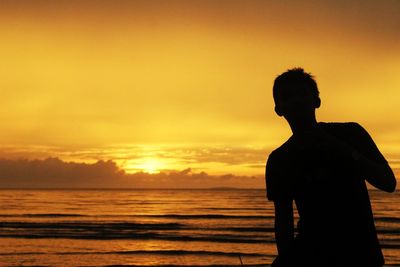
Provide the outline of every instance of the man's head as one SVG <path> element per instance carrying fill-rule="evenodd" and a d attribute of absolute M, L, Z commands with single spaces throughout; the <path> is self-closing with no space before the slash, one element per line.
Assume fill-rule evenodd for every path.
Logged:
<path fill-rule="evenodd" d="M 273 96 L 275 103 L 275 110 L 278 115 L 286 118 L 295 117 L 307 114 L 310 112 L 314 112 L 320 105 L 321 101 L 320 101 L 318 88 L 313 76 L 309 73 L 304 72 L 303 68 L 293 68 L 281 74 L 275 79 L 273 87 Z"/>

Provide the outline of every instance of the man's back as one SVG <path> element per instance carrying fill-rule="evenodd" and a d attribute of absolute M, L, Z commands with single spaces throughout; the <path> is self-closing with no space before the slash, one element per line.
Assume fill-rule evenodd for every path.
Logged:
<path fill-rule="evenodd" d="M 318 266 L 348 266 L 364 266 L 368 263 L 372 266 L 378 266 L 383 264 L 383 258 L 377 238 L 367 188 L 362 175 L 357 169 L 353 158 L 344 158 L 317 147 L 304 147 L 292 136 L 286 143 L 272 153 L 269 158 L 266 171 L 267 187 L 267 192 L 269 200 L 291 199 L 295 201 L 300 217 L 298 228 L 299 234 L 297 238 L 302 242 L 301 246 L 306 246 L 314 261 L 318 263 L 327 259 L 331 259 L 329 264 Z M 386 161 L 364 129 L 356 123 L 318 123 L 318 129 L 348 144 L 375 161 L 385 163 Z"/>

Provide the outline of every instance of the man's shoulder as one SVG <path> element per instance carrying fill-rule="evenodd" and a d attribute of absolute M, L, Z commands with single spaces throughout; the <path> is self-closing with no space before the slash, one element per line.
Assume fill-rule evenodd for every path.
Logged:
<path fill-rule="evenodd" d="M 349 129 L 352 128 L 359 128 L 362 126 L 356 122 L 319 122 L 318 124 L 325 128 Z"/>
<path fill-rule="evenodd" d="M 363 127 L 359 123 L 355 122 L 318 122 L 322 129 L 326 131 L 335 135 L 343 136 L 352 135 L 357 135 L 365 131 Z M 293 136 L 292 136 L 277 148 L 272 151 L 269 155 L 269 159 L 280 160 L 290 157 L 296 153 L 296 147 L 293 141 Z"/>
<path fill-rule="evenodd" d="M 272 151 L 269 156 L 269 159 L 275 159 L 275 160 L 284 158 L 290 154 L 292 149 L 293 149 L 292 138 L 291 136 L 289 139 L 277 148 Z"/>
<path fill-rule="evenodd" d="M 367 132 L 359 123 L 355 122 L 319 122 L 318 124 L 320 125 L 321 129 L 339 138 L 342 138 L 352 140 L 365 137 L 367 133 Z"/>
<path fill-rule="evenodd" d="M 273 153 L 276 154 L 282 153 L 290 149 L 291 149 L 292 143 L 292 137 L 289 138 L 289 139 L 285 141 L 285 142 L 275 149 L 273 150 L 271 154 Z"/>

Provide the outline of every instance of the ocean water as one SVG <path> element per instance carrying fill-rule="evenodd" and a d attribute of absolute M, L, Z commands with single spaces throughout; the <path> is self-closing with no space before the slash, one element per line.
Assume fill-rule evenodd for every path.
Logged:
<path fill-rule="evenodd" d="M 269 266 L 276 254 L 273 227 L 273 205 L 265 199 L 265 190 L 0 190 L 0 266 L 241 266 L 241 260 L 244 266 Z M 377 227 L 387 266 L 400 266 L 400 218 L 399 193 L 389 194 L 373 190 L 370 193 Z"/>

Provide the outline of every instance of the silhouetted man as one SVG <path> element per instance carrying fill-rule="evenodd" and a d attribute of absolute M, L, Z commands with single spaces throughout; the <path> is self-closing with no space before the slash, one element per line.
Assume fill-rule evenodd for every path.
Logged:
<path fill-rule="evenodd" d="M 275 79 L 273 90 L 276 114 L 285 118 L 289 124 L 293 134 L 285 143 L 270 154 L 267 162 L 266 173 L 267 197 L 275 203 L 275 236 L 279 255 L 271 266 L 288 267 L 304 266 L 311 267 L 377 267 L 384 265 L 384 260 L 377 237 L 368 193 L 365 180 L 375 187 L 387 192 L 393 192 L 397 184 L 393 172 L 367 132 L 358 123 L 323 123 L 316 120 L 315 111 L 321 104 L 317 85 L 312 75 L 304 72 L 302 68 L 294 68 L 282 74 Z M 294 236 L 293 201 L 294 199 L 299 215 L 297 230 L 298 234 Z"/>

